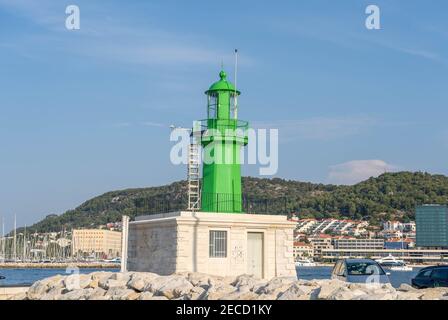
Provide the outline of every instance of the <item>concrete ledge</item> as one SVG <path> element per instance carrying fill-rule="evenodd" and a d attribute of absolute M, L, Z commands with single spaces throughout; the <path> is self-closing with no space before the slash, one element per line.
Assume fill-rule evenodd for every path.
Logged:
<path fill-rule="evenodd" d="M 283 215 L 271 215 L 255 214 L 233 213 L 198 212 L 182 211 L 151 215 L 147 215 L 136 217 L 135 221 L 130 223 L 135 225 L 148 223 L 165 222 L 172 220 L 178 220 L 184 222 L 184 223 L 189 221 L 196 223 L 199 219 L 201 222 L 214 223 L 225 223 L 231 225 L 245 224 L 245 226 L 253 224 L 254 225 L 268 225 L 274 227 L 285 227 L 290 228 L 295 226 L 295 223 L 287 220 L 287 216 Z"/>

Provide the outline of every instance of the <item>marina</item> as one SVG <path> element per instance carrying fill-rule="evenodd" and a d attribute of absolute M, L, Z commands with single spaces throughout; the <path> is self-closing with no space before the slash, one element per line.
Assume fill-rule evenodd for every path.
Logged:
<path fill-rule="evenodd" d="M 119 271 L 119 269 L 114 269 L 110 268 L 108 269 L 89 267 L 91 268 L 64 268 L 60 267 L 58 268 L 31 268 L 9 269 L 0 269 L 0 274 L 5 278 L 0 280 L 0 287 L 11 286 L 31 286 L 35 282 L 56 275 L 69 275 L 75 273 L 83 274 L 87 274 L 98 271 L 106 271 L 106 270 L 110 272 Z"/>

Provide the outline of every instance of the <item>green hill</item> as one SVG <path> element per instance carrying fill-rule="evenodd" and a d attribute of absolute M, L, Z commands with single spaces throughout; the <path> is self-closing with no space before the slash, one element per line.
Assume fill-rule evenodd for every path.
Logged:
<path fill-rule="evenodd" d="M 424 203 L 444 204 L 448 203 L 448 177 L 441 175 L 433 175 L 426 173 L 398 172 L 400 173 L 386 173 L 376 178 L 372 178 L 352 186 L 341 186 L 307 183 L 276 178 L 272 179 L 264 179 L 248 177 L 243 178 L 243 184 L 244 194 L 252 199 L 268 198 L 279 202 L 289 212 L 296 212 L 300 217 L 366 219 L 377 225 L 381 220 L 395 219 L 405 221 L 413 219 L 415 206 Z M 123 190 L 109 192 L 87 201 L 75 209 L 67 211 L 61 215 L 50 215 L 29 228 L 33 231 L 42 232 L 59 231 L 64 227 L 68 229 L 75 228 L 95 227 L 109 222 L 120 221 L 123 214 L 133 217 L 148 211 L 165 211 L 185 209 L 186 201 L 187 186 L 185 181 L 179 181 L 166 186 Z"/>

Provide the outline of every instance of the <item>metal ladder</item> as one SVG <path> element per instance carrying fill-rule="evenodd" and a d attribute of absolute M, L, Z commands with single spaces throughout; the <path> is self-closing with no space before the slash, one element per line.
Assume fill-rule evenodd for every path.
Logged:
<path fill-rule="evenodd" d="M 199 170 L 200 166 L 199 159 L 199 145 L 193 142 L 189 145 L 188 164 L 188 211 L 198 211 L 200 208 L 200 174 Z"/>

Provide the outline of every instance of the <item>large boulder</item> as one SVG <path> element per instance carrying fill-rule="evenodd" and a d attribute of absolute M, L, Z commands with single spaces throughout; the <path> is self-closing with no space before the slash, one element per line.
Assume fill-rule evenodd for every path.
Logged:
<path fill-rule="evenodd" d="M 187 279 L 182 276 L 177 275 L 168 276 L 158 277 L 152 280 L 149 284 L 148 290 L 153 293 L 157 296 L 164 296 L 169 299 L 178 298 L 189 293 L 193 286 Z"/>
<path fill-rule="evenodd" d="M 92 290 L 88 297 L 88 300 L 108 300 L 109 298 L 106 294 L 107 291 L 99 287 L 97 287 Z"/>
<path fill-rule="evenodd" d="M 45 294 L 53 288 L 62 289 L 64 286 L 64 281 L 65 277 L 61 275 L 56 275 L 36 282 L 28 289 L 27 294 L 27 298 L 31 300 L 38 300 L 42 298 Z"/>
<path fill-rule="evenodd" d="M 404 291 L 398 291 L 397 294 L 397 300 L 420 300 L 420 298 L 423 294 L 423 293 L 416 291 L 402 292 Z"/>
<path fill-rule="evenodd" d="M 62 294 L 65 293 L 65 289 L 61 288 L 63 287 L 56 286 L 51 288 L 39 299 L 42 300 L 59 300 Z"/>
<path fill-rule="evenodd" d="M 64 284 L 65 288 L 67 291 L 71 291 L 79 289 L 83 289 L 89 287 L 90 283 L 91 283 L 92 279 L 91 275 L 81 274 L 71 274 L 64 279 Z"/>
<path fill-rule="evenodd" d="M 200 273 L 189 273 L 187 276 L 187 280 L 190 281 L 191 284 L 196 287 L 202 287 L 205 289 L 207 289 L 209 285 L 209 281 L 211 276 L 206 274 Z"/>
<path fill-rule="evenodd" d="M 116 287 L 108 290 L 105 294 L 106 297 L 111 300 L 135 300 L 139 298 L 140 294 L 140 293 L 133 290 L 134 289 L 129 289 L 120 287 Z"/>
<path fill-rule="evenodd" d="M 137 291 L 142 292 L 147 288 L 152 280 L 160 276 L 154 273 L 134 273 L 131 277 L 127 284 L 127 288 L 133 289 Z"/>
<path fill-rule="evenodd" d="M 277 299 L 280 300 L 301 300 L 301 297 L 305 298 L 307 295 L 311 290 L 311 289 L 307 292 L 303 290 L 299 284 L 294 283 L 285 291 L 279 295 Z"/>
<path fill-rule="evenodd" d="M 277 296 L 285 291 L 289 288 L 291 284 L 298 280 L 297 279 L 296 277 L 275 277 L 269 281 L 263 286 L 262 286 L 255 291 L 258 294 L 272 295 Z"/>
<path fill-rule="evenodd" d="M 142 292 L 139 297 L 138 300 L 153 300 L 154 295 L 152 295 L 154 294 L 148 291 L 144 291 L 146 292 Z"/>
<path fill-rule="evenodd" d="M 317 294 L 317 299 L 321 300 L 325 300 L 329 299 L 332 295 L 336 293 L 336 291 L 343 287 L 348 287 L 348 284 L 342 281 L 334 279 L 331 280 L 322 280 L 317 283 L 321 286 L 319 287 Z"/>
<path fill-rule="evenodd" d="M 421 297 L 421 300 L 439 300 L 443 298 L 444 296 L 448 294 L 448 288 L 431 288 L 429 289 L 425 289 L 421 290 L 423 294 Z"/>
<path fill-rule="evenodd" d="M 188 300 L 199 300 L 204 294 L 206 290 L 202 287 L 193 287 L 190 291 L 185 297 Z"/>
<path fill-rule="evenodd" d="M 352 300 L 357 299 L 357 298 L 366 296 L 365 292 L 359 289 L 356 289 L 352 290 L 347 287 L 341 287 L 337 289 L 332 293 L 331 293 L 328 299 L 333 300 Z"/>
<path fill-rule="evenodd" d="M 236 291 L 236 288 L 229 284 L 228 284 L 221 282 L 215 282 L 214 284 L 212 283 L 211 282 L 208 288 L 200 297 L 200 299 L 209 300 L 218 300 Z"/>
<path fill-rule="evenodd" d="M 60 296 L 60 300 L 86 300 L 90 295 L 93 291 L 95 289 L 89 288 L 85 289 L 79 289 L 68 292 Z"/>
<path fill-rule="evenodd" d="M 402 284 L 401 284 L 397 290 L 399 291 L 406 292 L 418 292 L 418 289 L 415 288 L 408 284 L 404 283 Z"/>
<path fill-rule="evenodd" d="M 27 295 L 28 299 L 33 300 L 38 300 L 46 294 L 49 288 L 46 282 L 39 281 L 35 283 L 28 289 Z"/>

